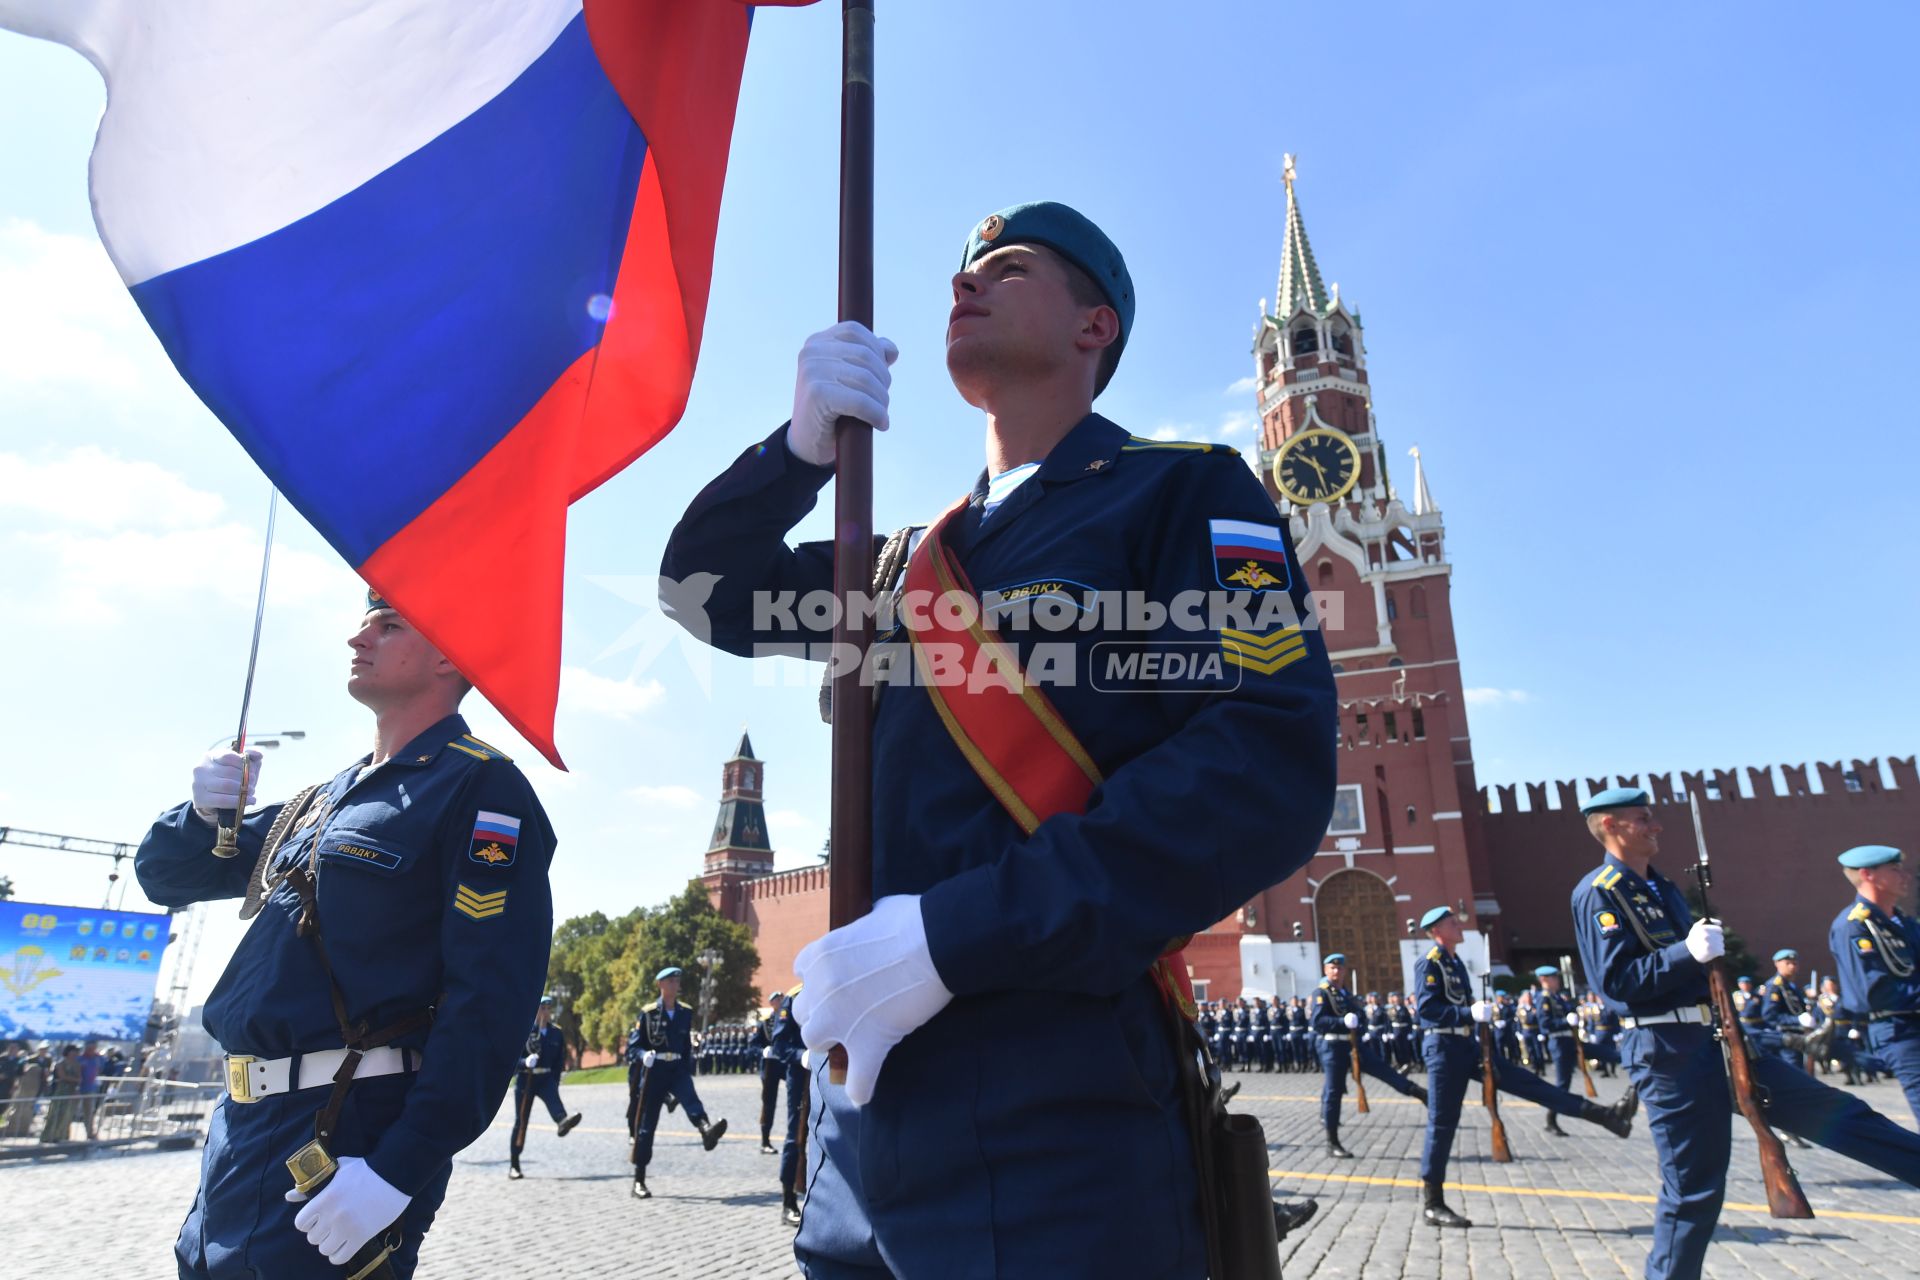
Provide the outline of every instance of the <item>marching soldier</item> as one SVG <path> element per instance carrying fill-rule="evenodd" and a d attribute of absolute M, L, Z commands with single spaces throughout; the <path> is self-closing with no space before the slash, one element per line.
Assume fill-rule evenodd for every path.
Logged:
<path fill-rule="evenodd" d="M 1291 999 L 1288 1015 L 1288 1034 L 1292 1056 L 1292 1069 L 1298 1072 L 1312 1071 L 1317 1064 L 1316 1041 L 1312 1029 L 1309 1008 L 1304 997 L 1296 996 Z"/>
<path fill-rule="evenodd" d="M 226 1052 L 227 1092 L 210 1121 L 199 1193 L 174 1246 L 182 1277 L 337 1277 L 348 1262 L 408 1277 L 452 1172 L 452 1156 L 484 1133 L 500 1105 L 545 979 L 552 925 L 548 870 L 555 838 L 531 787 L 506 756 L 472 736 L 456 708 L 471 687 L 458 670 L 379 596 L 369 591 L 361 627 L 352 635 L 348 693 L 374 714 L 373 750 L 324 784 L 243 818 L 237 857 L 214 857 L 216 815 L 251 803 L 260 757 L 238 753 L 211 751 L 194 771 L 191 800 L 161 814 L 136 854 L 135 871 L 146 897 L 166 907 L 244 896 L 251 924 L 205 1006 L 205 1026 Z"/>
<path fill-rule="evenodd" d="M 519 1158 L 524 1149 L 532 1102 L 536 1097 L 544 1104 L 555 1123 L 557 1136 L 564 1138 L 581 1120 L 580 1113 L 566 1113 L 559 1095 L 559 1080 L 565 1068 L 565 1037 L 551 1022 L 555 1002 L 552 996 L 542 996 L 537 1010 L 535 1026 L 527 1037 L 526 1054 L 515 1073 L 514 1086 L 514 1122 L 510 1144 L 509 1178 L 516 1181 L 522 1177 Z"/>
<path fill-rule="evenodd" d="M 1570 1092 L 1579 1057 L 1575 1039 L 1581 1021 L 1570 998 L 1563 992 L 1561 973 L 1552 965 L 1541 965 L 1534 972 L 1540 984 L 1534 1002 L 1536 1023 L 1544 1045 L 1540 1060 L 1543 1068 L 1550 1064 L 1553 1072 L 1552 1082 L 1557 1089 Z M 1546 1127 L 1550 1133 L 1565 1136 L 1559 1126 L 1557 1113 L 1548 1110 Z"/>
<path fill-rule="evenodd" d="M 1429 1113 L 1420 1171 L 1423 1187 L 1423 1221 L 1438 1227 L 1469 1227 L 1471 1222 L 1445 1204 L 1442 1189 L 1467 1087 L 1484 1069 L 1475 1025 L 1494 1021 L 1497 1009 L 1492 1002 L 1474 998 L 1471 977 L 1456 952 L 1465 932 L 1450 908 L 1436 905 L 1423 915 L 1419 926 L 1434 942 L 1415 968 L 1416 1009 L 1426 1033 L 1425 1052 L 1428 1071 Z M 1550 1111 L 1593 1123 L 1624 1139 L 1629 1136 L 1637 1102 L 1633 1091 L 1614 1105 L 1604 1108 L 1552 1085 L 1496 1054 L 1492 1058 L 1497 1089 L 1536 1103 Z"/>
<path fill-rule="evenodd" d="M 1646 1106 L 1662 1175 L 1647 1280 L 1698 1277 L 1725 1194 L 1733 1112 L 1726 1068 L 1713 1032 L 1705 965 L 1724 953 L 1724 932 L 1718 920 L 1695 920 L 1678 886 L 1652 867 L 1662 829 L 1645 790 L 1616 787 L 1593 796 L 1582 807 L 1590 832 L 1607 852 L 1602 865 L 1574 888 L 1571 905 L 1584 969 L 1608 1005 L 1623 1017 L 1622 1056 Z M 1920 1139 L 1855 1099 L 1769 1054 L 1755 1053 L 1749 1059 L 1766 1122 L 1920 1187 Z"/>
<path fill-rule="evenodd" d="M 1801 1049 L 1788 1046 L 1800 1044 L 1818 1025 L 1818 1019 L 1809 1007 L 1798 978 L 1799 967 L 1797 950 L 1784 947 L 1773 954 L 1777 974 L 1764 985 L 1759 1000 L 1762 1024 L 1772 1035 L 1771 1049 L 1787 1065 L 1804 1068 L 1806 1056 Z"/>
<path fill-rule="evenodd" d="M 773 1033 L 782 1020 L 791 1021 L 790 1015 L 783 1015 L 787 992 L 776 989 L 768 993 L 769 1015 L 755 1025 L 748 1043 L 759 1051 L 759 1069 L 762 1085 L 760 1122 L 761 1154 L 777 1154 L 771 1143 L 771 1132 L 781 1085 L 787 1079 L 787 1064 L 774 1048 Z"/>
<path fill-rule="evenodd" d="M 688 1119 L 701 1134 L 703 1146 L 710 1153 L 725 1134 L 728 1121 L 710 1122 L 695 1086 L 692 1073 L 693 1021 L 691 1008 L 678 1000 L 681 967 L 669 966 L 655 976 L 660 998 L 644 1007 L 639 1024 L 641 1076 L 632 1153 L 634 1179 L 630 1194 L 637 1199 L 652 1198 L 645 1178 L 662 1105 L 670 1098 L 685 1108 Z"/>
<path fill-rule="evenodd" d="M 780 1153 L 779 1176 L 782 1193 L 782 1220 L 786 1225 L 798 1227 L 801 1223 L 799 1195 L 801 1172 L 799 1165 L 801 1151 L 800 1130 L 808 1099 L 810 1076 L 806 1064 L 806 1047 L 799 1023 L 792 1015 L 791 1002 L 801 989 L 797 986 L 790 991 L 781 994 L 768 1021 L 770 1028 L 765 1062 L 782 1070 L 787 1088 L 787 1101 L 785 1134 Z"/>
<path fill-rule="evenodd" d="M 1899 850 L 1890 846 L 1859 846 L 1840 855 L 1838 860 L 1848 881 L 1856 888 L 1856 899 L 1835 919 L 1829 933 L 1843 1004 L 1866 1023 L 1866 1040 L 1873 1056 L 1883 1061 L 1901 1085 L 1916 1118 L 1920 1120 L 1920 977 L 1916 976 L 1916 958 L 1920 956 L 1920 922 L 1901 908 L 1912 898 L 1913 878 Z"/>
<path fill-rule="evenodd" d="M 1319 1037 L 1319 1058 L 1323 1073 L 1321 1112 L 1329 1156 L 1348 1160 L 1353 1156 L 1339 1141 L 1341 1102 L 1353 1064 L 1353 1033 L 1362 1026 L 1362 1007 L 1356 997 L 1344 987 L 1346 962 L 1344 954 L 1335 952 L 1323 960 L 1324 977 L 1314 992 L 1312 1027 Z M 1372 1044 L 1362 1041 L 1359 1045 L 1361 1071 L 1380 1080 L 1399 1093 L 1425 1103 L 1428 1092 L 1387 1065 Z"/>
<path fill-rule="evenodd" d="M 1404 1073 L 1415 1070 L 1416 1062 L 1413 1050 L 1414 1022 L 1410 1008 L 1404 1001 L 1399 991 L 1388 992 L 1388 1004 L 1387 1013 L 1389 1042 L 1392 1049 L 1392 1060 L 1396 1068 Z"/>

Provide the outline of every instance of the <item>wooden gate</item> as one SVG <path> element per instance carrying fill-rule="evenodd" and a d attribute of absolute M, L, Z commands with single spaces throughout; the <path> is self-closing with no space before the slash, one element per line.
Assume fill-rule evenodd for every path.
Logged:
<path fill-rule="evenodd" d="M 1316 933 L 1322 956 L 1341 951 L 1347 958 L 1353 986 L 1360 994 L 1403 990 L 1404 984 L 1393 893 L 1384 881 L 1370 872 L 1351 868 L 1337 873 L 1321 883 L 1314 902 Z"/>

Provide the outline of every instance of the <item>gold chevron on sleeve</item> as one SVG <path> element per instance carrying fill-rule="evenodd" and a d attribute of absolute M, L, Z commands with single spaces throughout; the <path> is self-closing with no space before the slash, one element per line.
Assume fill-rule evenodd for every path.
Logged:
<path fill-rule="evenodd" d="M 1226 628 L 1221 630 L 1221 646 L 1225 660 L 1229 663 L 1262 674 L 1273 674 L 1305 656 L 1307 652 L 1305 638 L 1297 625 L 1263 634 Z"/>
<path fill-rule="evenodd" d="M 456 885 L 454 904 L 455 909 L 475 920 L 487 919 L 504 913 L 508 893 L 506 889 L 485 893 L 475 890 L 463 883 Z"/>

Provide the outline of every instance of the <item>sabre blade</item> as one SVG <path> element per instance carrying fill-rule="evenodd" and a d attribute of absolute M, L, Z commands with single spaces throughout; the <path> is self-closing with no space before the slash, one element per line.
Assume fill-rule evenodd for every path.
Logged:
<path fill-rule="evenodd" d="M 270 490 L 270 498 L 255 610 L 241 706 L 234 744 L 234 751 L 244 752 L 251 698 L 261 638 L 277 511 L 277 487 Z"/>

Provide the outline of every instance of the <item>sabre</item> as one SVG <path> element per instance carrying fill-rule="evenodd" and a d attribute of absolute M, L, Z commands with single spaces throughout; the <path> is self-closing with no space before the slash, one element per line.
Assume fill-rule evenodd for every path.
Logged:
<path fill-rule="evenodd" d="M 246 755 L 246 742 L 249 708 L 259 650 L 277 511 L 277 487 L 271 491 L 250 647 L 237 730 L 232 748 L 241 758 L 237 808 L 231 811 L 222 810 L 217 813 L 217 837 L 212 852 L 217 858 L 230 859 L 239 853 L 238 834 L 249 783 L 250 761 Z"/>

